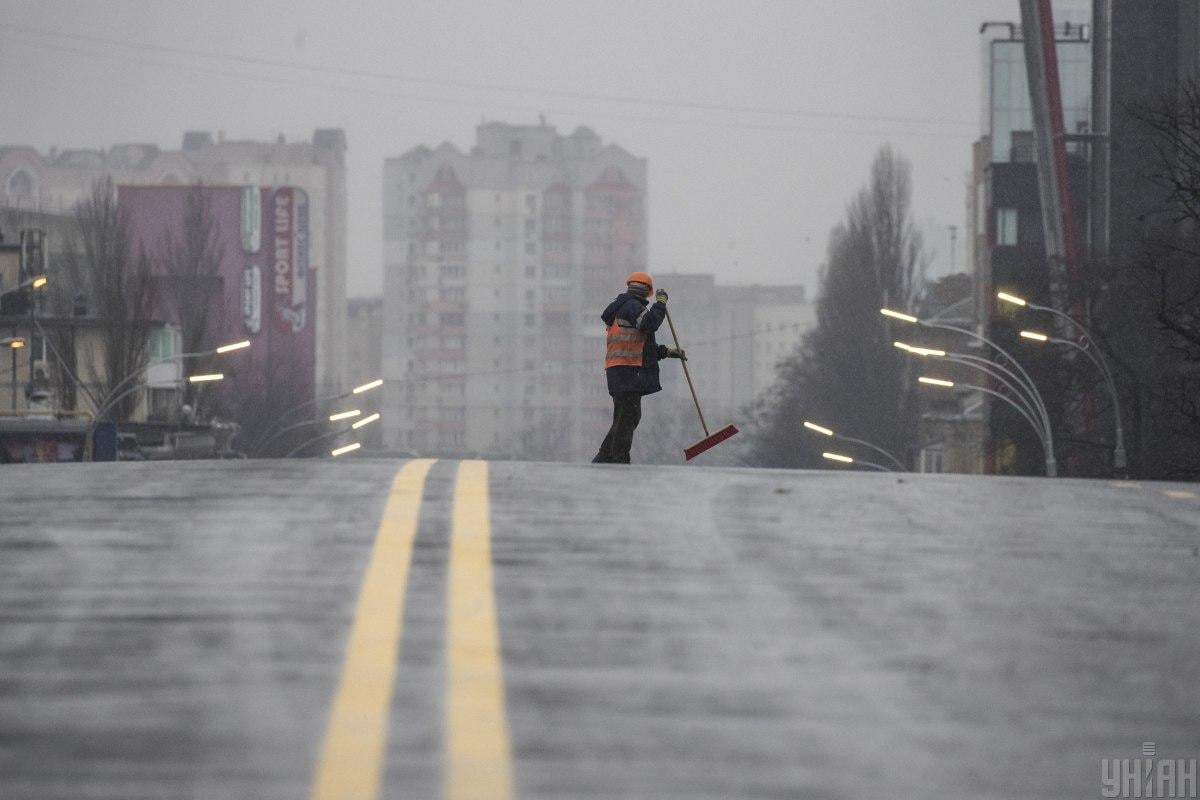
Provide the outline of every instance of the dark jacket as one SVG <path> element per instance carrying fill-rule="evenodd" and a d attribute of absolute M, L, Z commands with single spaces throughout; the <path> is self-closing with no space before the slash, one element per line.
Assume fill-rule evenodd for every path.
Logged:
<path fill-rule="evenodd" d="M 637 329 L 646 334 L 641 367 L 625 366 L 614 366 L 606 369 L 609 395 L 621 393 L 651 394 L 661 390 L 658 361 L 667 357 L 667 347 L 656 343 L 654 334 L 664 321 L 666 312 L 665 304 L 657 302 L 651 305 L 647 300 L 629 293 L 622 293 L 600 315 L 606 327 L 611 326 L 616 319 L 620 318 L 636 325 Z"/>

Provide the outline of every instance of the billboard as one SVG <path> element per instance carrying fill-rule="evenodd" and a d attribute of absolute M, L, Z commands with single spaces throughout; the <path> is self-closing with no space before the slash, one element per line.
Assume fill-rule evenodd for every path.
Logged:
<path fill-rule="evenodd" d="M 228 380 L 216 391 L 263 393 L 273 384 L 295 387 L 301 397 L 313 397 L 315 361 L 314 277 L 309 258 L 309 200 L 304 191 L 291 187 L 268 187 L 237 185 L 213 186 L 123 186 L 118 187 L 119 203 L 129 214 L 134 252 L 144 247 L 156 276 L 163 279 L 154 314 L 160 320 L 179 323 L 178 299 L 164 256 L 168 239 L 182 242 L 190 192 L 202 192 L 212 223 L 212 235 L 222 258 L 218 271 L 219 289 L 206 299 L 210 304 L 205 339 L 213 345 L 249 338 L 251 349 L 229 357 L 230 369 L 237 369 L 237 380 Z"/>

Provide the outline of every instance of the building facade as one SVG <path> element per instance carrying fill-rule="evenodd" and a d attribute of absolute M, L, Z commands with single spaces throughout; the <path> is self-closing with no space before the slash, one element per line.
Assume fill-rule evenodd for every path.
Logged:
<path fill-rule="evenodd" d="M 153 272 L 155 316 L 172 322 L 196 353 L 230 342 L 250 340 L 250 348 L 200 366 L 227 374 L 216 391 L 226 412 L 243 416 L 243 404 L 262 404 L 281 391 L 288 398 L 278 403 L 294 405 L 313 395 L 317 347 L 316 330 L 319 319 L 319 286 L 310 266 L 310 206 L 305 191 L 292 187 L 226 186 L 118 186 L 118 199 L 129 220 L 133 252 L 146 254 Z M 212 275 L 196 275 L 186 268 L 174 271 L 168 251 L 189 235 L 189 203 L 202 203 L 211 226 L 209 235 L 215 262 Z M 149 392 L 167 392 L 150 384 Z"/>
<path fill-rule="evenodd" d="M 316 301 L 311 313 L 316 337 L 315 387 L 329 394 L 348 388 L 345 369 L 346 329 L 346 273 L 347 265 L 345 135 L 341 129 L 317 129 L 311 141 L 287 142 L 281 136 L 272 142 L 224 140 L 224 136 L 196 130 L 185 133 L 181 150 L 163 150 L 153 144 L 135 143 L 113 145 L 107 150 L 51 150 L 47 155 L 25 146 L 0 146 L 0 207 L 20 211 L 39 211 L 70 215 L 77 203 L 87 196 L 95 182 L 110 176 L 115 184 L 175 186 L 196 183 L 298 188 L 307 196 L 310 232 L 309 258 Z"/>
<path fill-rule="evenodd" d="M 983 334 L 1017 356 L 1047 400 L 1053 428 L 1063 430 L 1066 424 L 1063 399 L 1068 391 L 1062 371 L 1056 368 L 1057 354 L 1046 348 L 1035 352 L 1018 336 L 1021 328 L 1039 325 L 996 299 L 996 291 L 1006 291 L 1048 305 L 1063 305 L 1068 291 L 1066 274 L 1061 265 L 1052 268 L 1047 256 L 1038 179 L 1039 165 L 1034 141 L 1032 105 L 1025 60 L 1023 32 L 1020 25 L 990 23 L 983 28 L 984 97 L 981 138 L 974 144 L 968 219 L 969 263 L 976 287 L 975 323 Z M 975 427 L 974 415 L 981 414 L 984 421 L 983 471 L 1040 475 L 1045 457 L 1039 437 L 1017 411 L 985 394 L 962 394 L 963 420 Z M 1060 20 L 1054 29 L 1065 129 L 1074 135 L 1091 133 L 1092 40 L 1090 26 Z M 1080 236 L 1088 230 L 1090 147 L 1081 140 L 1067 143 L 1067 165 L 1073 214 Z M 986 375 L 974 375 L 975 382 L 998 390 Z"/>
<path fill-rule="evenodd" d="M 482 454 L 536 458 L 579 458 L 590 452 L 608 424 L 612 410 L 600 371 L 604 355 L 604 329 L 596 317 L 622 286 L 627 273 L 646 268 L 646 162 L 582 127 L 565 136 L 548 124 L 515 125 L 494 122 L 478 125 L 475 144 L 467 153 L 446 142 L 433 149 L 422 145 L 384 163 L 384 330 L 382 356 L 385 385 L 384 435 L 387 448 L 423 453 Z"/>

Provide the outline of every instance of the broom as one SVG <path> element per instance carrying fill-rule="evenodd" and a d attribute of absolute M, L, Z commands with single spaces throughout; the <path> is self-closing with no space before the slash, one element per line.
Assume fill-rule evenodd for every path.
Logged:
<path fill-rule="evenodd" d="M 703 416 L 685 358 L 681 360 L 687 381 L 700 421 L 705 433 L 705 438 L 684 450 L 685 460 L 689 460 L 737 434 L 738 430 L 735 426 L 729 425 L 711 434 Z M 669 311 L 667 311 L 666 315 L 676 350 L 680 349 L 679 341 Z"/>

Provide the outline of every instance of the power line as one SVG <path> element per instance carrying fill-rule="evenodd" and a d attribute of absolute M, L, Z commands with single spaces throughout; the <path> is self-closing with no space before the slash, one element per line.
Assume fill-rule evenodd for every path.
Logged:
<path fill-rule="evenodd" d="M 810 128 L 798 126 L 760 124 L 711 120 L 688 120 L 675 118 L 642 116 L 603 111 L 584 111 L 522 106 L 506 103 L 502 106 L 511 111 L 536 114 L 549 112 L 561 115 L 689 127 L 793 133 L 832 134 L 883 137 L 898 135 L 919 135 L 923 137 L 962 140 L 974 138 L 974 134 L 909 130 L 904 132 L 896 131 L 840 128 Z M 57 44 L 39 44 L 38 47 L 95 58 L 112 58 L 188 72 L 195 72 L 269 84 L 324 90 L 341 94 L 353 94 L 475 109 L 479 109 L 481 103 L 453 98 L 418 95 L 359 86 L 344 86 L 319 83 L 311 81 L 221 70 L 190 64 L 184 64 L 109 53 L 100 53 Z M 31 42 L 16 42 L 32 46 Z"/>
<path fill-rule="evenodd" d="M 962 119 L 845 113 L 677 100 L 630 95 L 620 95 L 552 89 L 541 87 L 435 78 L 353 68 L 322 66 L 236 54 L 53 31 L 0 22 L 0 29 L 41 37 L 174 55 L 234 62 L 254 66 L 263 66 L 347 77 L 406 82 L 448 88 L 479 90 L 511 94 L 534 94 L 567 99 L 692 110 L 743 113 L 796 118 L 974 127 L 974 122 Z"/>

